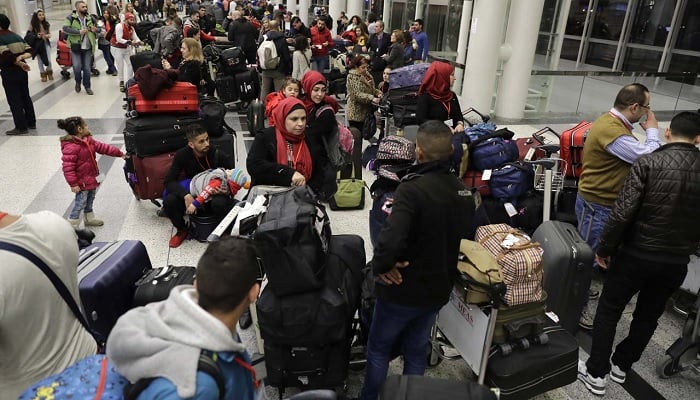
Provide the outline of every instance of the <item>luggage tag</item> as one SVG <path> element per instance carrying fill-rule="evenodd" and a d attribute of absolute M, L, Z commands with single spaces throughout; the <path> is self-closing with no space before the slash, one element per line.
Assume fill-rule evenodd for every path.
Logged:
<path fill-rule="evenodd" d="M 453 126 L 453 119 L 448 119 L 443 122 L 449 127 L 452 128 Z"/>
<path fill-rule="evenodd" d="M 491 169 L 487 169 L 482 172 L 482 175 L 481 180 L 483 181 L 489 181 L 492 174 L 492 170 Z"/>
<path fill-rule="evenodd" d="M 533 148 L 532 146 L 531 148 L 529 148 L 524 158 L 524 161 L 532 161 L 534 156 L 535 150 L 534 146 Z"/>
<path fill-rule="evenodd" d="M 518 214 L 518 212 L 512 204 L 513 203 L 508 202 L 504 204 L 504 207 L 509 217 L 512 217 Z M 483 178 L 482 176 L 482 180 L 484 180 Z"/>

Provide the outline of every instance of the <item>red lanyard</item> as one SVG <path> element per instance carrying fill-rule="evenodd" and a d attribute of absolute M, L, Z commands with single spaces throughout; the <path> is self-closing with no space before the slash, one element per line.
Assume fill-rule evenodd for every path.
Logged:
<path fill-rule="evenodd" d="M 241 359 L 235 356 L 234 361 L 236 362 L 241 366 L 250 372 L 252 376 L 254 386 L 255 390 L 259 388 L 260 383 L 257 379 L 256 373 L 253 367 L 248 363 Z"/>
<path fill-rule="evenodd" d="M 289 142 L 287 142 L 288 152 L 288 165 L 289 165 L 296 170 L 296 166 L 301 150 L 301 144 L 299 145 L 296 156 L 293 155 L 293 144 Z"/>
<path fill-rule="evenodd" d="M 199 159 L 195 154 L 195 159 L 196 159 L 199 165 L 202 169 L 202 171 L 207 171 L 205 170 L 211 169 L 210 163 L 209 163 L 207 155 L 205 153 L 205 160 L 208 167 L 209 168 L 205 168 L 203 164 L 202 164 Z"/>
<path fill-rule="evenodd" d="M 447 117 L 449 120 L 451 113 L 451 101 L 447 101 L 449 102 L 444 102 L 442 103 L 445 108 L 446 108 L 447 112 Z"/>

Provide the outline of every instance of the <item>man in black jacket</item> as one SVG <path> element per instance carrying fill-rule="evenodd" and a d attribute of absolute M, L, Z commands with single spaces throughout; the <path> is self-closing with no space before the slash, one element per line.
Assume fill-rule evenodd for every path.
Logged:
<path fill-rule="evenodd" d="M 381 81 L 383 71 L 386 66 L 386 62 L 383 57 L 388 51 L 390 44 L 390 34 L 384 32 L 384 21 L 378 20 L 375 24 L 375 33 L 371 34 L 368 43 L 368 49 L 371 55 L 371 60 L 370 65 L 371 69 L 371 73 L 376 83 Z"/>
<path fill-rule="evenodd" d="M 700 151 L 695 145 L 700 143 L 700 113 L 684 112 L 675 116 L 665 134 L 667 143 L 650 154 L 640 157 L 632 166 L 605 225 L 596 254 L 596 261 L 601 268 L 609 269 L 596 313 L 590 357 L 587 362 L 580 361 L 578 366 L 579 378 L 591 392 L 597 395 L 604 395 L 608 372 L 613 382 L 624 383 L 626 374 L 640 357 L 652 336 L 668 299 L 680 286 L 685 278 L 690 255 L 697 250 L 700 239 L 700 214 L 697 209 L 700 199 Z M 639 293 L 628 336 L 618 345 L 610 358 L 617 324 L 625 307 L 633 296 Z"/>
<path fill-rule="evenodd" d="M 374 273 L 377 277 L 376 293 L 377 297 L 368 342 L 366 376 L 360 399 L 375 400 L 386 376 L 392 348 L 399 343 L 404 360 L 404 374 L 423 375 L 426 365 L 426 354 L 429 344 L 430 331 L 439 310 L 448 300 L 457 272 L 457 262 L 460 239 L 474 236 L 473 217 L 476 206 L 470 192 L 452 171 L 449 160 L 452 152 L 451 131 L 442 121 L 427 121 L 419 127 L 416 142 L 416 158 L 419 164 L 409 169 L 396 190 L 391 213 L 378 238 L 372 262 Z"/>
<path fill-rule="evenodd" d="M 257 52 L 256 42 L 258 35 L 258 30 L 238 11 L 233 11 L 224 19 L 223 28 L 228 32 L 228 40 L 233 43 L 233 45 L 241 48 L 246 57 L 246 62 L 249 64 L 256 64 L 256 50 Z"/>
<path fill-rule="evenodd" d="M 198 173 L 215 168 L 222 168 L 231 169 L 235 167 L 234 161 L 222 152 L 209 144 L 209 136 L 205 129 L 199 124 L 193 124 L 186 127 L 186 136 L 189 144 L 175 153 L 171 167 L 166 176 L 164 182 L 167 193 L 163 200 L 163 209 L 177 230 L 176 234 L 170 239 L 169 246 L 173 248 L 179 247 L 186 238 L 188 233 L 184 218 L 187 208 L 194 199 L 189 190 L 181 185 L 180 180 L 193 178 Z M 203 209 L 204 211 L 221 219 L 228 213 L 233 206 L 233 199 L 225 189 L 216 189 L 210 201 L 204 204 Z"/>

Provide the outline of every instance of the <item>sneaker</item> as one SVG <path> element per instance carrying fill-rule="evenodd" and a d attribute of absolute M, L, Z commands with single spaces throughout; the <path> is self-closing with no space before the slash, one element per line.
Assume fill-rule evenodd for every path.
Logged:
<path fill-rule="evenodd" d="M 625 383 L 626 377 L 626 372 L 622 371 L 619 367 L 614 364 L 612 364 L 610 374 L 610 379 L 615 382 L 621 384 Z"/>
<path fill-rule="evenodd" d="M 5 132 L 6 135 L 20 135 L 27 134 L 29 130 L 25 129 L 23 130 L 15 128 L 16 129 L 12 129 Z"/>
<path fill-rule="evenodd" d="M 595 300 L 599 298 L 600 296 L 600 291 L 594 290 L 595 289 L 590 289 L 589 292 L 589 300 Z"/>
<path fill-rule="evenodd" d="M 187 231 L 179 231 L 170 239 L 169 243 L 169 247 L 172 248 L 176 248 L 180 246 L 187 238 L 188 234 Z"/>
<path fill-rule="evenodd" d="M 80 83 L 76 83 L 75 86 L 75 90 L 78 94 L 81 90 L 81 85 Z"/>
<path fill-rule="evenodd" d="M 579 323 L 580 328 L 584 329 L 585 330 L 589 330 L 589 331 L 593 329 L 594 319 L 594 315 L 590 315 L 592 314 L 587 310 L 584 310 L 580 318 Z"/>
<path fill-rule="evenodd" d="M 86 88 L 86 91 L 87 95 L 94 95 L 94 93 L 90 88 Z"/>
<path fill-rule="evenodd" d="M 582 381 L 588 390 L 592 393 L 599 396 L 603 396 L 605 393 L 605 388 L 607 381 L 605 377 L 600 378 L 596 378 L 590 375 L 587 371 L 586 363 L 582 360 L 578 360 L 578 380 Z"/>

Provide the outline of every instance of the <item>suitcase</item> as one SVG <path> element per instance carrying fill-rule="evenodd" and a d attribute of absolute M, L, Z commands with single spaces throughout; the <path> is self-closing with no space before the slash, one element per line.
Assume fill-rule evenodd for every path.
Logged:
<path fill-rule="evenodd" d="M 489 182 L 482 180 L 482 171 L 469 170 L 468 169 L 463 177 L 463 182 L 468 188 L 472 188 L 477 189 L 482 196 L 490 196 L 491 194 L 489 184 Z"/>
<path fill-rule="evenodd" d="M 214 216 L 205 214 L 207 213 L 199 209 L 197 214 L 192 214 L 188 216 L 189 222 L 188 230 L 191 237 L 200 242 L 206 242 L 209 236 L 219 224 L 223 218 L 218 218 Z"/>
<path fill-rule="evenodd" d="M 451 400 L 458 399 L 481 400 L 497 400 L 496 394 L 492 392 L 485 386 L 472 381 L 443 379 L 432 377 L 416 375 L 393 375 L 387 377 L 380 393 L 379 400 L 423 400 L 427 399 L 436 400 Z"/>
<path fill-rule="evenodd" d="M 127 153 L 136 155 L 140 157 L 148 157 L 175 151 L 187 145 L 184 129 L 187 125 L 200 122 L 196 115 L 187 116 L 167 115 L 147 115 L 142 117 L 127 119 L 123 134 Z"/>
<path fill-rule="evenodd" d="M 248 105 L 247 116 L 247 124 L 249 133 L 254 136 L 258 131 L 265 128 L 265 111 L 263 103 L 257 99 L 255 99 Z"/>
<path fill-rule="evenodd" d="M 189 266 L 174 266 L 170 265 L 163 268 L 155 268 L 145 271 L 142 276 L 135 284 L 136 288 L 133 300 L 133 307 L 143 306 L 149 303 L 165 300 L 169 295 L 171 290 L 176 286 L 193 284 L 196 274 L 196 268 Z"/>
<path fill-rule="evenodd" d="M 238 99 L 244 102 L 250 102 L 260 96 L 260 81 L 257 70 L 253 69 L 249 69 L 246 71 L 235 74 L 236 92 Z"/>
<path fill-rule="evenodd" d="M 142 200 L 153 200 L 162 198 L 164 188 L 164 179 L 170 168 L 175 152 L 155 156 L 145 157 L 132 156 L 131 159 L 133 163 L 133 175 L 128 177 L 129 182 L 136 198 Z"/>
<path fill-rule="evenodd" d="M 132 110 L 139 114 L 160 113 L 182 114 L 197 113 L 199 105 L 197 87 L 189 82 L 176 82 L 172 87 L 161 91 L 156 99 L 150 100 L 144 99 L 137 84 L 130 86 L 128 90 L 127 105 L 128 110 Z"/>
<path fill-rule="evenodd" d="M 153 68 L 162 69 L 162 56 L 156 52 L 150 51 L 144 51 L 130 56 L 130 60 L 132 67 L 133 71 L 137 71 L 139 68 L 150 64 Z"/>
<path fill-rule="evenodd" d="M 422 63 L 418 64 L 414 64 L 392 70 L 389 74 L 389 90 L 400 88 L 403 88 L 421 85 L 425 73 L 429 67 L 431 63 Z"/>
<path fill-rule="evenodd" d="M 570 384 L 577 379 L 577 368 L 579 349 L 577 340 L 573 335 L 563 328 L 548 321 L 548 325 L 544 330 L 548 337 L 548 343 L 540 345 L 535 345 L 524 351 L 515 351 L 508 355 L 504 355 L 499 351 L 492 351 L 489 357 L 485 379 L 485 383 L 490 387 L 500 389 L 500 400 L 524 400 L 545 392 Z"/>
<path fill-rule="evenodd" d="M 568 163 L 568 167 L 566 171 L 566 176 L 577 178 L 581 175 L 583 167 L 583 147 L 587 136 L 590 130 L 591 123 L 587 121 L 582 121 L 572 128 L 561 133 L 560 140 L 560 157 Z"/>
<path fill-rule="evenodd" d="M 217 97 L 222 101 L 227 103 L 233 102 L 238 100 L 238 94 L 237 90 L 235 77 L 218 74 L 215 80 L 216 91 Z"/>
<path fill-rule="evenodd" d="M 573 178 L 565 178 L 563 187 L 556 195 L 554 213 L 553 219 L 560 221 L 569 223 L 574 226 L 578 226 L 578 221 L 575 209 L 576 198 L 578 191 L 578 181 Z"/>
<path fill-rule="evenodd" d="M 59 32 L 59 39 L 57 42 L 57 56 L 56 61 L 59 66 L 66 67 L 72 67 L 72 59 L 71 52 L 66 40 L 66 33 L 65 35 L 61 29 Z"/>
<path fill-rule="evenodd" d="M 542 145 L 532 137 L 528 137 L 524 138 L 515 139 L 519 154 L 518 159 L 520 161 L 534 161 L 545 157 L 545 152 L 541 149 L 536 149 L 536 147 Z"/>
<path fill-rule="evenodd" d="M 143 243 L 139 241 L 126 240 L 111 242 L 96 242 L 81 251 L 77 270 L 80 296 L 87 322 L 105 341 L 118 318 L 131 308 L 135 291 L 135 284 L 141 277 L 144 271 L 152 268 L 150 259 Z"/>
<path fill-rule="evenodd" d="M 559 316 L 559 324 L 573 334 L 578 330 L 578 322 L 590 285 L 594 253 L 587 243 L 583 240 L 574 226 L 560 221 L 546 221 L 541 224 L 533 234 L 533 240 L 539 242 L 544 251 L 542 261 L 544 273 L 543 287 L 548 294 L 547 308 Z"/>
<path fill-rule="evenodd" d="M 237 73 L 242 72 L 247 70 L 245 55 L 240 47 L 231 47 L 224 49 L 221 53 L 220 60 L 222 71 L 225 75 L 233 76 Z"/>
<path fill-rule="evenodd" d="M 267 374 L 266 383 L 283 391 L 287 387 L 300 387 L 304 389 L 333 389 L 338 386 L 342 386 L 348 374 L 350 350 L 350 340 L 346 339 L 335 343 L 307 346 L 277 345 L 266 340 L 264 344 L 265 362 Z"/>
<path fill-rule="evenodd" d="M 235 134 L 227 132 L 222 135 L 218 137 L 214 137 L 210 136 L 209 139 L 210 145 L 216 148 L 232 160 L 233 160 L 235 166 L 236 157 L 235 146 L 236 138 Z"/>

